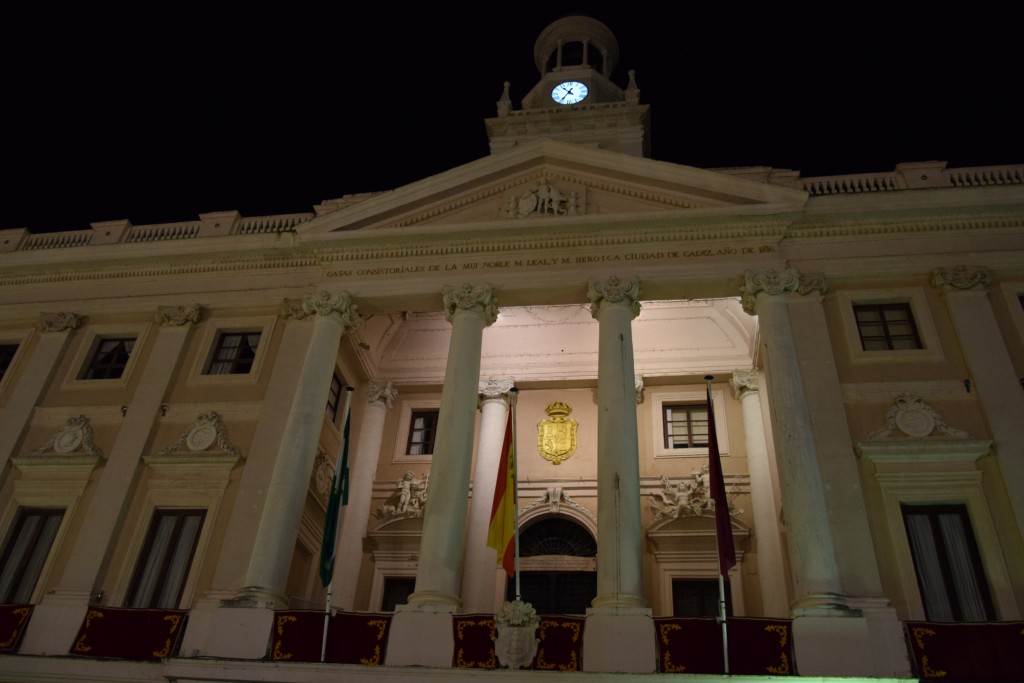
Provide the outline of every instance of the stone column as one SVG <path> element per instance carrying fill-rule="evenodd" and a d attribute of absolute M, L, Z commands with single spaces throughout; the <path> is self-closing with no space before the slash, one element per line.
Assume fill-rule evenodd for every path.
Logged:
<path fill-rule="evenodd" d="M 490 378 L 479 385 L 481 417 L 471 499 L 462 595 L 465 613 L 492 613 L 495 609 L 495 593 L 498 570 L 496 551 L 487 545 L 491 511 L 505 431 L 509 413 L 509 393 L 515 383 L 512 378 Z"/>
<path fill-rule="evenodd" d="M 44 643 L 66 642 L 69 649 L 92 595 L 103 590 L 103 586 L 97 585 L 98 577 L 109 558 L 125 508 L 132 500 L 141 459 L 192 328 L 201 319 L 201 307 L 195 305 L 188 307 L 168 307 L 159 309 L 155 316 L 160 328 L 146 364 L 137 368 L 141 374 L 123 421 L 103 467 L 81 524 L 81 531 L 75 536 L 68 562 L 56 588 L 44 597 L 34 614 L 21 651 L 38 654 Z"/>
<path fill-rule="evenodd" d="M 424 666 L 449 668 L 454 644 L 451 615 L 462 606 L 459 596 L 459 570 L 465 546 L 470 472 L 472 461 L 483 330 L 496 320 L 497 304 L 490 285 L 464 284 L 458 287 L 446 286 L 442 292 L 445 312 L 452 328 L 430 475 L 429 497 L 425 509 L 415 589 L 407 605 L 400 605 L 393 620 L 386 664 L 393 666 Z"/>
<path fill-rule="evenodd" d="M 743 288 L 743 310 L 759 318 L 761 351 L 765 360 L 773 418 L 773 430 L 788 537 L 791 570 L 794 586 L 795 608 L 842 608 L 842 589 L 836 559 L 834 542 L 829 525 L 827 501 L 819 463 L 819 457 L 804 389 L 804 381 L 789 318 L 787 297 L 825 290 L 823 278 L 802 277 L 794 268 L 780 271 L 746 272 Z"/>
<path fill-rule="evenodd" d="M 468 283 L 457 287 L 445 286 L 443 296 L 446 316 L 452 326 L 452 330 L 432 461 L 429 500 L 424 513 L 423 532 L 415 592 L 409 597 L 410 607 L 427 611 L 454 611 L 462 605 L 459 596 L 459 568 L 463 553 L 467 523 L 467 501 L 472 460 L 483 329 L 496 321 L 497 304 L 490 285 L 475 287 Z"/>
<path fill-rule="evenodd" d="M 367 401 L 359 434 L 360 438 L 352 457 L 350 472 L 348 505 L 342 508 L 333 584 L 337 588 L 333 604 L 342 610 L 353 610 L 363 553 L 363 540 L 367 531 L 372 495 L 373 482 L 377 467 L 384 429 L 385 417 L 398 393 L 391 381 L 374 381 L 369 383 Z"/>
<path fill-rule="evenodd" d="M 284 606 L 286 602 L 283 594 L 293 554 L 300 519 L 312 471 L 331 379 L 341 338 L 344 332 L 358 325 L 357 308 L 346 291 L 336 296 L 326 290 L 307 295 L 301 302 L 294 300 L 285 303 L 288 313 L 297 320 L 315 316 L 313 333 L 302 367 L 295 394 L 279 444 L 278 452 L 260 516 L 255 545 L 246 574 L 245 586 L 239 594 L 239 604 Z"/>
<path fill-rule="evenodd" d="M 983 267 L 959 266 L 954 268 L 939 268 L 933 271 L 931 282 L 943 292 L 976 390 L 995 443 L 994 451 L 1019 529 L 1024 529 L 1024 449 L 1024 394 L 986 291 L 991 281 L 990 271 Z"/>
<path fill-rule="evenodd" d="M 757 548 L 757 561 L 764 616 L 782 618 L 789 617 L 789 603 L 780 532 L 780 520 L 776 508 L 776 503 L 759 393 L 758 374 L 756 370 L 734 370 L 730 384 L 736 397 L 741 403 L 743 418 L 746 450 L 751 487 L 751 499 L 755 522 L 754 531 Z"/>
<path fill-rule="evenodd" d="M 0 410 L 0 482 L 3 481 L 6 466 L 42 394 L 52 379 L 71 334 L 79 325 L 79 317 L 73 313 L 41 313 L 38 323 L 39 336 L 34 349 L 11 392 L 11 396 L 5 407 Z"/>
<path fill-rule="evenodd" d="M 598 394 L 598 521 L 597 594 L 592 604 L 594 608 L 645 608 L 642 581 L 642 541 L 635 383 L 631 322 L 639 313 L 640 282 L 637 277 L 623 281 L 614 276 L 605 281 L 591 279 L 587 294 L 592 303 L 592 315 L 599 323 Z"/>

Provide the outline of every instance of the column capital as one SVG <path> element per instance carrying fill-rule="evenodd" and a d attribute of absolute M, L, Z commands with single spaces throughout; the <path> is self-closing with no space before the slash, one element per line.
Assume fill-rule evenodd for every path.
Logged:
<path fill-rule="evenodd" d="M 336 312 L 345 329 L 355 328 L 361 320 L 358 315 L 358 307 L 352 302 L 351 295 L 346 291 L 340 292 L 336 295 L 326 290 L 321 290 L 314 293 L 306 293 L 302 299 L 284 299 L 282 308 L 284 316 L 300 320 L 315 315 L 326 318 Z"/>
<path fill-rule="evenodd" d="M 155 315 L 155 321 L 162 326 L 184 326 L 190 324 L 196 324 L 201 321 L 203 314 L 203 308 L 198 304 L 194 304 L 187 306 L 159 306 Z"/>
<path fill-rule="evenodd" d="M 796 269 L 790 268 L 780 270 L 770 269 L 762 271 L 745 271 L 744 280 L 740 287 L 743 310 L 751 315 L 756 315 L 757 294 L 762 293 L 772 296 L 783 296 L 790 293 L 806 295 L 816 291 L 823 294 L 828 290 L 824 275 L 819 273 L 802 274 Z"/>
<path fill-rule="evenodd" d="M 393 402 L 398 392 L 391 380 L 384 380 L 382 381 L 371 381 L 368 385 L 368 393 L 367 400 L 368 404 L 381 403 L 389 410 L 393 405 Z"/>
<path fill-rule="evenodd" d="M 479 386 L 479 393 L 482 401 L 493 400 L 500 400 L 508 404 L 508 394 L 514 386 L 514 378 L 510 377 L 499 378 L 491 377 L 480 381 Z"/>
<path fill-rule="evenodd" d="M 738 369 L 733 371 L 732 376 L 729 383 L 734 393 L 735 398 L 740 399 L 744 396 L 751 393 L 756 393 L 759 391 L 758 376 L 757 370 L 751 369 L 744 370 Z"/>
<path fill-rule="evenodd" d="M 497 317 L 497 299 L 494 295 L 491 285 L 486 283 L 478 286 L 466 283 L 457 286 L 447 285 L 443 287 L 443 300 L 446 318 L 450 322 L 457 311 L 462 310 L 477 310 L 482 316 L 486 326 L 493 324 Z"/>
<path fill-rule="evenodd" d="M 597 319 L 599 311 L 606 305 L 622 305 L 629 306 L 633 319 L 640 313 L 640 281 L 638 277 L 634 276 L 626 280 L 622 280 L 616 276 L 612 276 L 603 281 L 596 278 L 591 278 L 588 283 L 588 298 L 590 299 L 592 316 Z"/>
<path fill-rule="evenodd" d="M 932 285 L 944 292 L 959 290 L 985 290 L 991 282 L 991 274 L 987 267 L 981 266 L 974 266 L 961 265 L 949 268 L 933 268 L 931 281 Z"/>
<path fill-rule="evenodd" d="M 75 313 L 65 312 L 44 312 L 39 315 L 38 329 L 43 332 L 55 332 L 72 331 L 78 327 L 81 321 L 81 317 Z"/>

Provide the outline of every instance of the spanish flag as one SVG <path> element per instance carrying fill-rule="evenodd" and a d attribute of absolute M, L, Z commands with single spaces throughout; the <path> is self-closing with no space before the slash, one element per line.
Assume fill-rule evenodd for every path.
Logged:
<path fill-rule="evenodd" d="M 497 476 L 487 541 L 487 545 L 497 550 L 498 564 L 503 567 L 509 576 L 514 576 L 514 540 L 516 523 L 515 476 L 514 472 L 515 460 L 513 433 L 513 415 L 510 409 L 507 423 Z"/>

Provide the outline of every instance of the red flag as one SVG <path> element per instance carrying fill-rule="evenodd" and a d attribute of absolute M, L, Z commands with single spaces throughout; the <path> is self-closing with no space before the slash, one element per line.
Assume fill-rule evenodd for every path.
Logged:
<path fill-rule="evenodd" d="M 502 566 L 510 577 L 514 575 L 514 540 L 516 524 L 514 462 L 513 417 L 510 409 L 498 470 L 487 541 L 487 545 L 495 549 L 498 555 L 498 564 Z"/>
<path fill-rule="evenodd" d="M 709 477 L 710 495 L 714 503 L 716 523 L 717 546 L 721 576 L 728 579 L 729 569 L 737 564 L 732 534 L 729 509 L 716 432 L 714 413 L 710 385 L 708 381 L 707 390 L 709 447 Z"/>

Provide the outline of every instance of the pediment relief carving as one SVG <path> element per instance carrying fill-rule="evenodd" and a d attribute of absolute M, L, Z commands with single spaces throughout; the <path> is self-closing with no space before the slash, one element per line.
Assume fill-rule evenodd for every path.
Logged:
<path fill-rule="evenodd" d="M 45 444 L 31 451 L 29 455 L 33 457 L 42 456 L 91 456 L 97 458 L 102 457 L 102 453 L 93 441 L 93 433 L 89 419 L 81 414 L 70 418 L 49 438 Z"/>
<path fill-rule="evenodd" d="M 210 455 L 225 455 L 234 458 L 242 457 L 239 451 L 230 440 L 227 434 L 227 430 L 219 414 L 213 411 L 200 414 L 197 418 L 182 434 L 177 440 L 159 452 L 158 457 L 181 455 L 189 456 Z"/>
<path fill-rule="evenodd" d="M 886 413 L 884 425 L 869 435 L 869 441 L 906 437 L 917 439 L 936 437 L 947 439 L 967 439 L 970 435 L 965 431 L 952 427 L 929 405 L 918 395 L 908 392 L 903 392 L 897 396 L 895 403 Z"/>

